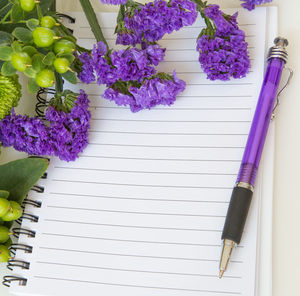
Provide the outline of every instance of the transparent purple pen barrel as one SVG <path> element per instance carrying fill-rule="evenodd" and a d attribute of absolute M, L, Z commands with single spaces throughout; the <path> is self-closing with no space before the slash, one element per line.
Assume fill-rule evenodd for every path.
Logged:
<path fill-rule="evenodd" d="M 283 59 L 274 57 L 269 60 L 265 76 L 258 101 L 254 117 L 252 123 L 246 146 L 241 165 L 237 180 L 237 183 L 243 182 L 254 186 L 257 172 L 262 153 L 263 148 L 272 114 L 275 101 L 282 73 L 285 63 Z"/>

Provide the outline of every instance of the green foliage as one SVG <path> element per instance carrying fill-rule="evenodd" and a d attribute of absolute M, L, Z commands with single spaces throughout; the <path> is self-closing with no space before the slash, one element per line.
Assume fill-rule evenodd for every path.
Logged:
<path fill-rule="evenodd" d="M 10 114 L 12 107 L 16 107 L 20 99 L 21 95 L 21 86 L 18 81 L 18 77 L 16 75 L 11 77 L 7 77 L 2 75 L 0 75 L 0 120 L 4 118 L 6 115 Z M 7 190 L 4 188 L 0 188 L 0 189 Z"/>
<path fill-rule="evenodd" d="M 21 7 L 19 3 L 17 2 L 13 5 L 12 10 L 12 15 L 11 13 L 12 20 L 15 24 L 16 23 L 24 19 L 24 12 Z"/>
<path fill-rule="evenodd" d="M 11 47 L 7 46 L 1 46 L 0 49 L 0 60 L 7 61 L 9 61 L 10 60 L 13 53 L 13 49 Z"/>
<path fill-rule="evenodd" d="M 62 77 L 68 81 L 73 84 L 76 84 L 77 82 L 77 77 L 75 73 L 70 71 L 65 72 L 67 73 L 62 74 Z"/>
<path fill-rule="evenodd" d="M 9 192 L 5 190 L 0 190 L 0 198 L 3 198 L 8 199 L 9 195 Z"/>
<path fill-rule="evenodd" d="M 55 54 L 51 51 L 44 57 L 42 62 L 46 65 L 50 66 L 52 65 L 54 60 L 55 60 Z"/>
<path fill-rule="evenodd" d="M 10 45 L 13 41 L 13 39 L 12 35 L 6 32 L 2 31 L 0 31 L 0 46 Z"/>
<path fill-rule="evenodd" d="M 39 87 L 35 81 L 35 79 L 31 78 L 33 79 L 29 79 L 27 86 L 27 88 L 29 92 L 30 93 L 34 94 L 38 92 L 39 88 Z"/>
<path fill-rule="evenodd" d="M 45 172 L 48 167 L 48 160 L 41 158 L 26 158 L 17 160 L 16 160 L 0 166 L 0 190 L 5 190 L 10 193 L 9 200 L 19 202 L 17 203 L 21 204 L 29 191 L 33 186 L 41 177 Z"/>
<path fill-rule="evenodd" d="M 27 44 L 27 43 L 31 43 L 33 41 L 32 32 L 28 29 L 20 27 L 17 27 L 12 33 L 13 36 L 21 42 Z"/>
<path fill-rule="evenodd" d="M 34 31 L 39 25 L 39 20 L 37 19 L 31 18 L 33 19 L 29 19 L 26 23 L 26 26 L 32 31 Z"/>
<path fill-rule="evenodd" d="M 13 66 L 11 62 L 12 61 L 6 61 L 2 66 L 1 70 L 1 74 L 4 76 L 11 76 L 16 74 L 16 70 Z"/>
<path fill-rule="evenodd" d="M 31 58 L 34 54 L 38 53 L 37 49 L 35 47 L 31 46 L 24 46 L 22 50 L 24 51 L 22 52 L 26 52 Z"/>

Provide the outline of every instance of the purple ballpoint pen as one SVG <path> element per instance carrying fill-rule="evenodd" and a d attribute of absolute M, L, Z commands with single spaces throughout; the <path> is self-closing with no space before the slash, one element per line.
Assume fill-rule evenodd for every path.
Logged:
<path fill-rule="evenodd" d="M 231 256 L 232 251 L 236 244 L 240 243 L 249 208 L 253 193 L 256 176 L 269 125 L 271 118 L 278 89 L 283 69 L 287 60 L 288 55 L 285 47 L 289 44 L 286 39 L 278 37 L 274 40 L 275 46 L 271 47 L 269 51 L 267 68 L 261 90 L 248 138 L 236 184 L 233 190 L 227 213 L 222 235 L 223 246 L 219 269 L 219 277 L 222 277 L 226 269 Z"/>

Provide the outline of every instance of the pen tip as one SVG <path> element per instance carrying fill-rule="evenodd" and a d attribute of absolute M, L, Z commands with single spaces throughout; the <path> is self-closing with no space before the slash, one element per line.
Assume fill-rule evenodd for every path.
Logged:
<path fill-rule="evenodd" d="M 226 270 L 220 270 L 219 275 L 220 280 L 222 278 L 225 271 Z"/>

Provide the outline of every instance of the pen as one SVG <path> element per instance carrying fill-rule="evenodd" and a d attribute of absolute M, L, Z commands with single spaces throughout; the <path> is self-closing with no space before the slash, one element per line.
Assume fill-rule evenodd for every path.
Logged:
<path fill-rule="evenodd" d="M 278 89 L 284 66 L 287 61 L 288 54 L 285 48 L 288 44 L 286 39 L 279 37 L 274 40 L 275 46 L 270 48 L 267 60 L 267 68 L 256 108 L 250 131 L 244 153 L 236 183 L 232 193 L 222 234 L 223 246 L 220 262 L 219 271 L 219 279 L 223 276 L 229 262 L 233 248 L 240 243 L 249 208 L 253 193 L 256 176 L 267 132 L 271 118 Z"/>

